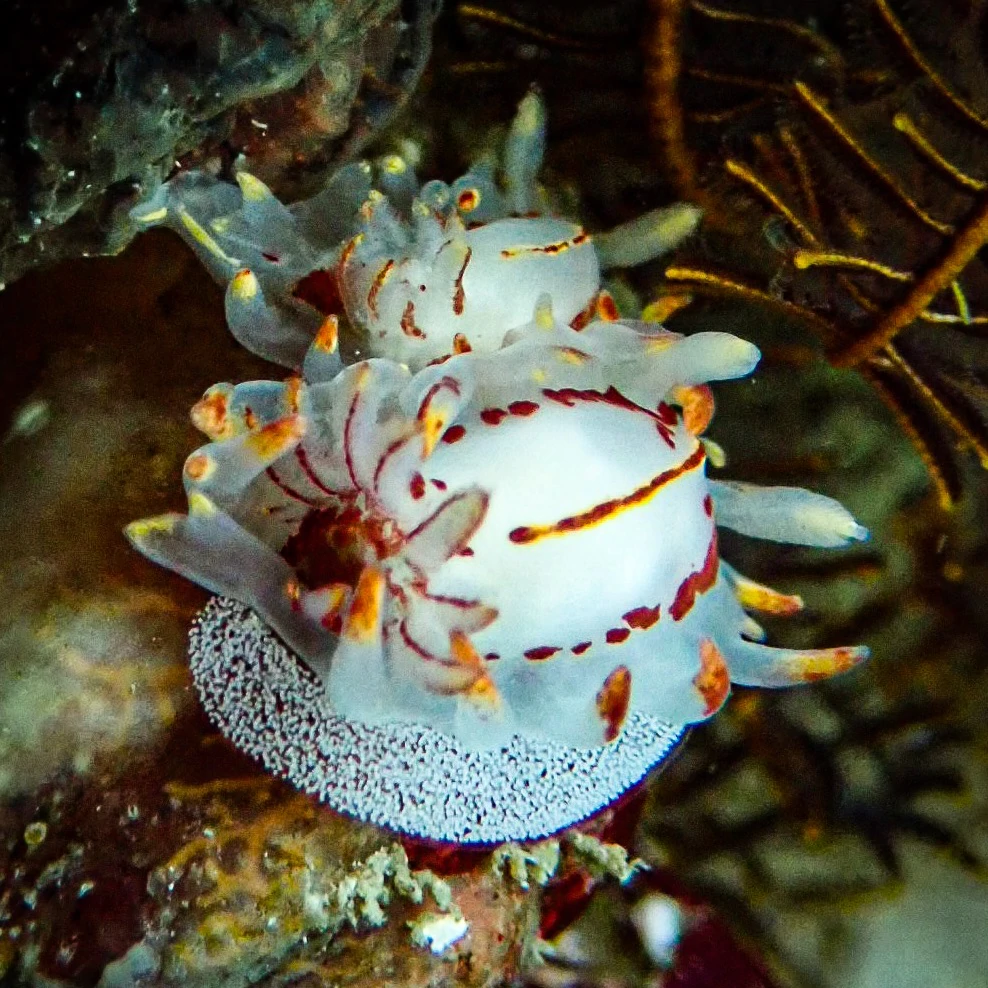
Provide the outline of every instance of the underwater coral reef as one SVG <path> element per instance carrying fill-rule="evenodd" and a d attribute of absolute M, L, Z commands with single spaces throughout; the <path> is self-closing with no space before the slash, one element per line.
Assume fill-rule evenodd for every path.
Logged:
<path fill-rule="evenodd" d="M 694 86 L 725 92 L 706 24 L 728 5 L 624 4 L 526 4 L 446 5 L 424 91 L 366 165 L 352 165 L 316 200 L 289 173 L 255 166 L 258 146 L 193 157 L 135 216 L 176 226 L 226 289 L 231 336 L 214 286 L 169 233 L 151 231 L 123 256 L 35 274 L 0 297 L 0 319 L 20 341 L 0 364 L 5 427 L 0 456 L 0 590 L 0 973 L 10 984 L 287 984 L 792 985 L 980 983 L 986 812 L 983 764 L 985 500 L 983 479 L 940 440 L 933 496 L 907 420 L 889 412 L 857 375 L 828 365 L 810 325 L 763 299 L 716 298 L 675 272 L 753 268 L 768 280 L 807 246 L 701 171 L 707 217 L 675 202 L 676 175 L 650 138 L 641 78 L 657 10 L 680 17 L 687 136 L 710 169 L 730 155 L 747 163 L 751 119 L 788 133 L 787 90 L 750 117 L 704 122 Z M 852 61 L 890 38 L 875 28 L 900 22 L 927 52 L 931 35 L 917 5 L 875 3 L 846 37 L 833 4 L 784 11 L 756 0 L 730 7 L 756 39 L 796 24 Z M 863 656 L 832 645 L 866 640 L 875 656 L 838 679 L 795 690 L 749 689 L 745 663 L 782 656 L 781 680 L 841 670 Z M 959 276 L 950 328 L 978 339 L 977 259 Z M 768 292 L 822 314 L 847 286 L 778 280 Z M 866 89 L 828 90 L 833 117 L 846 125 L 881 96 L 883 80 L 856 80 Z M 118 533 L 135 518 L 130 535 L 222 598 L 139 558 Z M 320 799 L 355 816 L 442 840 L 423 843 L 332 812 Z M 648 654 L 671 655 L 666 677 L 649 679 Z M 400 87 L 379 93 L 383 109 L 405 100 Z M 853 544 L 834 554 L 793 543 Z M 606 809 L 552 841 L 540 837 Z M 514 105 L 526 98 L 529 114 L 508 127 Z M 706 387 L 727 366 L 737 383 Z M 797 44 L 764 59 L 800 58 Z M 525 91 L 538 79 L 546 110 Z M 176 514 L 182 478 L 189 513 Z"/>

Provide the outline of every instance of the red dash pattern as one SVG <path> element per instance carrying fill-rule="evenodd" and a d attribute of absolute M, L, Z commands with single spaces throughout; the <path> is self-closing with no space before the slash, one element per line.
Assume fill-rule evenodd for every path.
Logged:
<path fill-rule="evenodd" d="M 724 704 L 730 689 L 729 672 L 723 656 L 711 640 L 706 638 L 701 640 L 699 649 L 700 655 L 700 670 L 693 680 L 693 684 L 703 700 L 704 704 L 703 716 L 708 717 L 715 713 Z"/>
<path fill-rule="evenodd" d="M 657 407 L 657 414 L 660 420 L 668 426 L 673 427 L 677 424 L 679 416 L 675 409 L 667 403 L 663 401 Z"/>
<path fill-rule="evenodd" d="M 539 254 L 554 256 L 581 245 L 590 239 L 589 234 L 581 230 L 579 233 L 568 239 L 542 245 L 520 246 L 502 249 L 501 256 L 506 259 L 529 254 Z"/>
<path fill-rule="evenodd" d="M 622 665 L 614 669 L 604 682 L 596 697 L 596 704 L 598 712 L 605 725 L 604 738 L 605 742 L 612 742 L 617 738 L 626 719 L 630 703 L 631 689 L 631 674 L 627 667 Z"/>
<path fill-rule="evenodd" d="M 400 328 L 405 335 L 410 337 L 419 339 L 424 338 L 425 334 L 417 325 L 414 318 L 415 307 L 413 301 L 408 301 L 403 312 L 400 322 Z"/>
<path fill-rule="evenodd" d="M 625 410 L 643 414 L 651 418 L 655 423 L 658 433 L 670 448 L 675 449 L 675 442 L 672 428 L 679 419 L 673 410 L 671 421 L 666 410 L 652 411 L 639 405 L 625 396 L 612 385 L 603 392 L 591 389 L 582 390 L 570 388 L 558 389 L 543 389 L 543 394 L 551 400 L 572 408 L 579 402 L 605 403 Z M 672 411 L 667 405 L 668 411 Z"/>
<path fill-rule="evenodd" d="M 486 424 L 494 426 L 498 425 L 509 414 L 506 410 L 499 408 L 485 408 L 480 413 L 480 418 Z"/>
<path fill-rule="evenodd" d="M 463 314 L 465 304 L 465 291 L 463 285 L 463 281 L 466 269 L 472 257 L 472 248 L 468 247 L 466 253 L 463 263 L 454 282 L 454 292 L 452 305 L 454 314 L 458 316 Z"/>
<path fill-rule="evenodd" d="M 670 616 L 677 622 L 687 615 L 694 605 L 697 596 L 712 588 L 717 579 L 719 559 L 718 554 L 716 530 L 714 530 L 702 568 L 688 575 L 678 588 L 673 602 L 669 609 Z"/>
<path fill-rule="evenodd" d="M 660 615 L 660 604 L 653 607 L 641 606 L 633 609 L 627 612 L 623 615 L 623 619 L 633 628 L 639 630 L 644 630 L 650 628 L 659 621 Z"/>
<path fill-rule="evenodd" d="M 525 658 L 534 661 L 542 661 L 550 658 L 562 650 L 558 647 L 550 646 L 539 646 L 526 650 L 524 653 Z"/>
<path fill-rule="evenodd" d="M 389 276 L 395 265 L 394 259 L 387 261 L 377 273 L 374 278 L 367 295 L 367 301 L 368 309 L 375 318 L 378 316 L 377 299 L 380 291 Z"/>

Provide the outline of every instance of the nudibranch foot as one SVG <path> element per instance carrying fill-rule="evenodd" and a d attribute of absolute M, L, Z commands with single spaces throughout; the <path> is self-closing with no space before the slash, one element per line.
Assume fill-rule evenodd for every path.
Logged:
<path fill-rule="evenodd" d="M 297 370 L 328 316 L 345 317 L 353 338 L 349 350 L 394 359 L 417 369 L 457 351 L 499 349 L 506 333 L 528 323 L 539 296 L 549 294 L 557 320 L 578 328 L 597 314 L 617 316 L 601 282 L 601 269 L 639 265 L 676 246 L 696 228 L 700 214 L 694 206 L 680 205 L 654 210 L 595 239 L 577 223 L 552 216 L 537 179 L 545 144 L 545 110 L 535 89 L 523 99 L 500 154 L 483 159 L 452 184 L 432 181 L 418 189 L 413 170 L 399 157 L 389 154 L 374 167 L 367 163 L 344 167 L 318 197 L 286 207 L 255 177 L 240 171 L 236 187 L 200 172 L 179 174 L 131 213 L 140 226 L 168 225 L 182 235 L 226 289 L 226 318 L 236 338 L 255 353 Z M 341 367 L 338 356 L 328 363 L 323 350 L 324 378 Z"/>
<path fill-rule="evenodd" d="M 393 721 L 372 725 L 346 719 L 331 707 L 321 679 L 287 650 L 255 613 L 233 600 L 217 597 L 206 606 L 191 629 L 189 650 L 193 682 L 209 717 L 239 749 L 260 761 L 265 768 L 337 810 L 375 824 L 415 836 L 439 841 L 484 844 L 534 840 L 549 836 L 593 815 L 641 781 L 652 766 L 666 758 L 684 733 L 682 728 L 641 715 L 632 715 L 615 742 L 596 749 L 576 749 L 515 735 L 504 747 L 477 751 L 463 751 L 452 737 L 421 724 Z"/>

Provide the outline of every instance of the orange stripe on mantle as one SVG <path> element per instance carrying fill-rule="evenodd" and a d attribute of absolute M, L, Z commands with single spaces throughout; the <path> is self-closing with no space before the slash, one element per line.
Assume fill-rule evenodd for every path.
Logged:
<path fill-rule="evenodd" d="M 702 466 L 705 459 L 705 451 L 701 444 L 680 464 L 656 475 L 647 483 L 626 496 L 602 502 L 579 514 L 566 517 L 550 524 L 538 526 L 524 526 L 513 529 L 509 534 L 509 539 L 516 544 L 528 544 L 550 537 L 563 535 L 594 526 L 610 519 L 625 511 L 646 504 L 665 486 L 682 476 Z"/>

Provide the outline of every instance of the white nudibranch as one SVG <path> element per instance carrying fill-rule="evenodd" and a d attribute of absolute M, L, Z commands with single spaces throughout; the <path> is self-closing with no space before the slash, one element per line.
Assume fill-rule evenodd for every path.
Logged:
<path fill-rule="evenodd" d="M 528 323 L 539 296 L 549 294 L 557 320 L 578 326 L 614 308 L 601 286 L 601 268 L 636 266 L 670 249 L 695 230 L 700 211 L 686 204 L 653 211 L 594 239 L 578 223 L 547 215 L 545 199 L 536 181 L 544 146 L 544 110 L 535 90 L 523 99 L 499 161 L 484 159 L 450 185 L 434 180 L 419 188 L 413 170 L 397 155 L 386 156 L 375 167 L 365 161 L 343 168 L 317 197 L 289 206 L 282 205 L 258 179 L 241 171 L 234 186 L 201 172 L 181 173 L 131 213 L 140 226 L 168 225 L 183 236 L 226 290 L 226 314 L 232 333 L 248 350 L 297 370 L 321 326 L 325 343 L 318 360 L 341 369 L 336 347 L 336 317 L 344 317 L 362 355 L 388 357 L 418 369 L 453 352 L 497 350 L 508 331 Z"/>
<path fill-rule="evenodd" d="M 770 648 L 749 611 L 792 614 L 802 602 L 758 584 L 720 563 L 716 525 L 765 539 L 829 547 L 846 545 L 868 534 L 836 501 L 805 491 L 709 481 L 702 435 L 714 411 L 708 382 L 745 376 L 759 360 L 757 348 L 729 334 L 705 331 L 685 338 L 648 323 L 594 318 L 599 296 L 599 258 L 559 225 L 549 235 L 558 252 L 534 251 L 557 220 L 496 219 L 469 232 L 442 197 L 462 195 L 461 180 L 452 187 L 426 186 L 415 201 L 439 203 L 419 224 L 435 245 L 427 264 L 407 251 L 409 232 L 396 223 L 377 229 L 384 199 L 374 200 L 364 234 L 335 261 L 351 318 L 359 319 L 381 356 L 340 367 L 335 321 L 319 329 L 304 355 L 287 354 L 309 330 L 284 316 L 288 290 L 276 293 L 257 273 L 233 275 L 234 315 L 252 347 L 303 371 L 287 380 L 215 385 L 193 408 L 193 422 L 211 439 L 184 464 L 189 511 L 134 522 L 126 532 L 138 550 L 225 598 L 207 606 L 190 635 L 193 678 L 209 715 L 235 744 L 332 807 L 403 832 L 441 840 L 485 842 L 532 839 L 561 830 L 613 801 L 664 758 L 687 724 L 709 718 L 725 702 L 731 685 L 780 686 L 811 681 L 850 669 L 868 655 L 863 646 L 799 651 Z M 262 245 L 304 274 L 314 236 L 300 242 L 297 230 L 324 230 L 309 207 L 288 211 L 247 182 L 230 203 L 282 223 L 239 220 L 207 234 L 202 219 L 182 221 L 215 267 L 235 252 L 240 266 L 258 228 L 271 232 Z M 504 157 L 515 177 L 466 183 L 497 216 L 533 206 L 533 106 L 524 104 Z M 463 312 L 424 301 L 414 324 L 428 327 L 428 344 L 401 329 L 406 280 L 426 300 L 438 285 L 463 290 Z M 395 274 L 368 278 L 371 239 L 378 260 L 392 250 Z M 455 343 L 473 299 L 480 311 L 467 348 Z M 521 245 L 532 249 L 514 279 L 505 252 Z M 168 213 L 188 218 L 179 198 L 170 190 Z M 570 263 L 558 282 L 544 260 Z"/>

